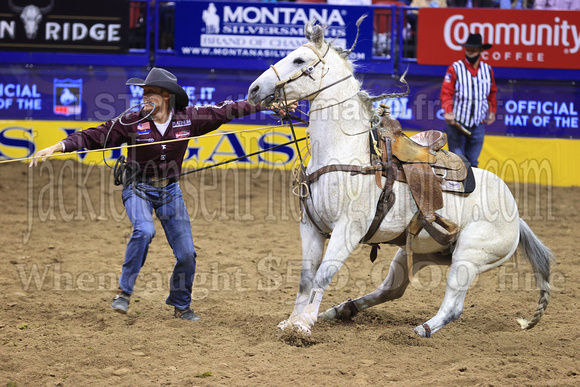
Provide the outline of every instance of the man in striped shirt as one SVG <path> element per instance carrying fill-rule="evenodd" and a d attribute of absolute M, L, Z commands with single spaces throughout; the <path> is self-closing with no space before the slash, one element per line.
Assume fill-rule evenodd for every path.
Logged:
<path fill-rule="evenodd" d="M 464 46 L 465 58 L 453 63 L 447 70 L 441 89 L 441 102 L 447 127 L 448 145 L 451 152 L 465 156 L 474 168 L 478 166 L 478 160 L 483 144 L 485 132 L 484 124 L 494 123 L 497 106 L 496 94 L 497 88 L 491 66 L 481 60 L 481 53 L 493 46 L 489 44 L 483 44 L 481 34 L 470 34 Z"/>

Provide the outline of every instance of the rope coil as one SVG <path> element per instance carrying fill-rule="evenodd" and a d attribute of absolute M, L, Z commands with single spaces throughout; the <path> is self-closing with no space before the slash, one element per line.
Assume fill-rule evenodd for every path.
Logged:
<path fill-rule="evenodd" d="M 170 203 L 173 199 L 173 195 L 168 190 L 163 187 L 157 187 L 151 186 L 150 182 L 145 181 L 142 176 L 140 165 L 135 161 L 126 161 L 125 156 L 121 155 L 116 161 L 113 168 L 114 184 L 118 186 L 123 184 L 123 189 L 131 188 L 136 195 L 142 199 L 161 206 L 162 205 Z M 156 193 L 164 199 L 154 199 L 148 196 L 147 193 Z"/>

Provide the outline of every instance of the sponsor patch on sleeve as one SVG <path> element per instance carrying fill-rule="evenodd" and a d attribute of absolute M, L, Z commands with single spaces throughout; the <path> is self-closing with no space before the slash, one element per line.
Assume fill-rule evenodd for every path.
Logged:
<path fill-rule="evenodd" d="M 450 82 L 451 80 L 451 75 L 450 73 L 446 73 L 445 78 L 444 76 L 444 81 L 446 82 Z"/>

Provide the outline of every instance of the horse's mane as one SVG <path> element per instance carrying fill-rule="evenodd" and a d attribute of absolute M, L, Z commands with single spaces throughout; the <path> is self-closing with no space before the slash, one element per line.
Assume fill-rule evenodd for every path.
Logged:
<path fill-rule="evenodd" d="M 306 37 L 309 42 L 318 43 L 323 43 L 327 44 L 329 48 L 335 51 L 343 61 L 348 70 L 354 75 L 357 68 L 356 61 L 349 58 L 357 43 L 359 34 L 359 26 L 366 17 L 368 15 L 364 15 L 357 20 L 357 33 L 354 44 L 348 49 L 333 45 L 334 39 L 331 42 L 324 38 L 324 33 L 328 26 L 318 24 L 313 20 L 307 23 L 305 30 Z M 399 80 L 407 86 L 407 91 L 404 93 L 385 93 L 378 96 L 372 96 L 366 91 L 361 89 L 358 94 L 364 106 L 369 112 L 373 109 L 372 106 L 373 102 L 379 101 L 388 98 L 399 98 L 408 95 L 409 91 L 408 85 L 404 78 L 407 72 L 404 73 Z M 355 77 L 355 78 L 359 85 L 359 88 L 362 87 L 362 81 Z"/>
<path fill-rule="evenodd" d="M 347 67 L 350 71 L 354 74 L 357 68 L 357 65 L 355 60 L 353 60 L 349 59 L 350 51 L 338 46 L 334 46 L 332 43 L 325 40 L 326 45 L 327 44 L 338 53 L 339 56 L 344 60 Z"/>
<path fill-rule="evenodd" d="M 379 101 L 390 98 L 399 98 L 408 95 L 409 91 L 408 85 L 405 79 L 406 71 L 400 78 L 400 82 L 407 86 L 407 91 L 403 93 L 385 93 L 378 96 L 371 96 L 366 90 L 362 89 L 362 80 L 355 76 L 355 78 L 359 85 L 360 90 L 358 96 L 361 100 L 365 108 L 370 112 L 373 108 L 373 103 Z M 344 62 L 345 66 L 356 76 L 357 62 L 349 58 L 352 48 L 348 50 L 338 46 L 333 45 L 331 41 L 324 39 L 324 41 L 329 47 L 335 51 Z"/>

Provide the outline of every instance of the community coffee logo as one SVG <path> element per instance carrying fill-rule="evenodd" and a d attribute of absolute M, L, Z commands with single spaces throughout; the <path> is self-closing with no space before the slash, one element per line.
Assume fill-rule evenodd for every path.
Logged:
<path fill-rule="evenodd" d="M 418 31 L 430 31 L 430 34 L 418 33 L 417 60 L 420 65 L 448 65 L 461 58 L 462 48 L 470 33 L 480 33 L 484 42 L 494 46 L 482 53 L 482 59 L 493 67 L 553 69 L 580 69 L 580 12 L 565 11 L 519 10 L 432 8 L 425 7 L 419 10 Z"/>
<path fill-rule="evenodd" d="M 580 28 L 566 20 L 557 16 L 552 19 L 540 24 L 532 23 L 478 22 L 465 23 L 465 15 L 459 14 L 449 17 L 446 21 L 444 27 L 444 37 L 447 47 L 455 51 L 460 51 L 464 48 L 460 44 L 465 42 L 470 32 L 479 32 L 485 41 L 495 45 L 506 45 L 534 47 L 562 47 L 565 54 L 576 54 L 580 48 Z"/>

